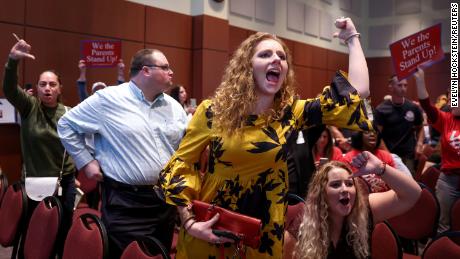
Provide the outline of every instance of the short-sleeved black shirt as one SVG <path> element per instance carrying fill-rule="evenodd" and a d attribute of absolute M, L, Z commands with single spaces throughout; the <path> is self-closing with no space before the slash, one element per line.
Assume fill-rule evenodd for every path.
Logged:
<path fill-rule="evenodd" d="M 393 103 L 387 100 L 377 106 L 374 116 L 376 124 L 383 127 L 382 133 L 382 137 L 384 141 L 391 153 L 395 153 L 402 158 L 414 158 L 416 152 L 414 152 L 417 139 L 416 132 L 416 128 L 422 125 L 423 121 L 422 114 L 418 106 L 415 105 L 412 101 L 405 99 L 404 103 L 399 105 Z"/>

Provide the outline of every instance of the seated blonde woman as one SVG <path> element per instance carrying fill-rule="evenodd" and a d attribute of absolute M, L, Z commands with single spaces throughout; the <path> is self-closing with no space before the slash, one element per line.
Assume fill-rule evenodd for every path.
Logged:
<path fill-rule="evenodd" d="M 321 167 L 310 183 L 309 191 L 306 202 L 306 208 L 300 228 L 295 254 L 296 258 L 370 258 L 370 234 L 374 224 L 395 216 L 402 214 L 411 208 L 419 198 L 421 190 L 417 183 L 411 178 L 379 160 L 379 159 L 367 150 L 357 155 L 350 164 L 359 170 L 353 174 L 349 166 L 345 163 L 333 161 L 326 164 Z M 357 183 L 357 177 L 374 173 L 378 175 L 390 186 L 392 190 L 385 192 L 366 195 L 362 186 Z"/>

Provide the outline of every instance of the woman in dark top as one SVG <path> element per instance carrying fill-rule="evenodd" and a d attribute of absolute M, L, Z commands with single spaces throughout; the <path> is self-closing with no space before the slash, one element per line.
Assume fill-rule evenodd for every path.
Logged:
<path fill-rule="evenodd" d="M 39 77 L 36 88 L 37 97 L 31 96 L 21 89 L 18 85 L 17 67 L 20 60 L 24 58 L 36 59 L 30 52 L 31 46 L 27 44 L 24 40 L 18 40 L 9 53 L 9 58 L 5 67 L 5 71 L 3 83 L 3 89 L 5 96 L 8 100 L 18 111 L 21 117 L 21 126 L 20 130 L 22 155 L 23 156 L 25 173 L 27 177 L 54 177 L 59 176 L 62 166 L 62 179 L 61 181 L 62 193 L 59 197 L 64 209 L 63 228 L 66 229 L 70 226 L 75 198 L 75 167 L 71 158 L 67 155 L 63 160 L 64 150 L 57 132 L 57 123 L 60 117 L 65 113 L 67 108 L 60 102 L 60 98 L 62 85 L 59 77 L 56 72 L 50 70 L 42 72 Z M 30 217 L 38 202 L 29 199 L 28 204 L 28 215 Z"/>
<path fill-rule="evenodd" d="M 350 164 L 360 170 L 353 174 L 349 166 L 341 162 L 333 161 L 322 166 L 316 174 L 310 183 L 305 210 L 300 228 L 296 251 L 296 258 L 366 258 L 370 256 L 369 234 L 373 224 L 404 213 L 414 205 L 420 196 L 421 189 L 414 180 L 381 161 L 370 152 L 364 151 L 356 156 Z M 371 194 L 367 196 L 362 186 L 358 184 L 355 177 L 372 173 L 379 175 L 392 189 L 388 192 Z"/>

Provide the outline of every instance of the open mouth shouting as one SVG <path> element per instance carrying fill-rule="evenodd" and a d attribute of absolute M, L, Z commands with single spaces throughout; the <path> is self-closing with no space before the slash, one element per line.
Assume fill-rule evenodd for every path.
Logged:
<path fill-rule="evenodd" d="M 253 68 L 252 72 L 256 89 L 257 95 L 259 98 L 263 96 L 270 99 L 266 100 L 272 100 L 274 96 L 281 88 L 289 69 L 285 51 L 282 45 L 277 41 L 273 39 L 265 39 L 257 44 L 255 48 L 254 53 L 251 59 L 252 67 Z"/>
<path fill-rule="evenodd" d="M 350 198 L 346 197 L 343 197 L 339 199 L 339 201 L 342 205 L 346 206 L 350 204 Z"/>
<path fill-rule="evenodd" d="M 50 103 L 55 101 L 56 97 L 57 96 L 55 96 L 51 93 L 43 93 L 42 97 L 42 101 L 44 101 L 46 103 Z"/>
<path fill-rule="evenodd" d="M 337 203 L 336 202 L 335 210 L 339 215 L 346 216 L 350 214 L 353 206 L 354 201 L 352 199 L 350 195 L 350 193 L 344 193 L 344 194 L 339 196 L 339 199 Z"/>
<path fill-rule="evenodd" d="M 279 81 L 281 72 L 280 69 L 274 68 L 270 69 L 269 69 L 266 74 L 266 78 L 269 83 L 277 84 Z"/>
<path fill-rule="evenodd" d="M 328 182 L 326 186 L 327 200 L 329 207 L 329 212 L 333 215 L 339 215 L 344 217 L 350 214 L 355 204 L 356 194 L 356 190 L 353 179 L 350 176 L 350 172 L 342 168 L 332 168 L 328 173 Z"/>

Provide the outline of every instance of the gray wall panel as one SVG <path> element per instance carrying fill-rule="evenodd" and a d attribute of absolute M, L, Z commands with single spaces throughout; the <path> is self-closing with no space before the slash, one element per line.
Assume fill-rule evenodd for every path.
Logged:
<path fill-rule="evenodd" d="M 421 30 L 421 25 L 419 21 L 417 20 L 411 20 L 401 24 L 395 24 L 393 28 L 394 28 L 394 40 L 398 40 L 406 37 L 415 33 L 416 33 Z"/>
<path fill-rule="evenodd" d="M 340 0 L 339 3 L 340 9 L 345 11 L 350 12 L 352 11 L 352 0 Z"/>
<path fill-rule="evenodd" d="M 370 26 L 369 29 L 368 33 L 369 37 L 369 48 L 378 50 L 379 49 L 387 49 L 389 48 L 389 44 L 393 42 L 393 26 L 391 25 L 384 25 L 380 26 Z"/>
<path fill-rule="evenodd" d="M 255 14 L 256 19 L 272 24 L 276 23 L 275 22 L 275 0 L 256 0 L 256 5 L 255 10 L 256 16 Z"/>
<path fill-rule="evenodd" d="M 303 33 L 304 31 L 305 19 L 305 4 L 301 2 L 293 0 L 288 0 L 287 3 L 287 28 L 294 31 Z"/>
<path fill-rule="evenodd" d="M 432 7 L 435 11 L 436 10 L 450 9 L 450 3 L 456 1 L 448 0 L 432 0 Z"/>
<path fill-rule="evenodd" d="M 421 5 L 420 0 L 394 0 L 396 1 L 395 6 L 395 13 L 399 15 L 408 14 L 416 14 L 421 12 Z"/>
<path fill-rule="evenodd" d="M 393 15 L 393 1 L 371 0 L 369 2 L 369 17 L 372 18 L 382 17 L 391 16 Z"/>
<path fill-rule="evenodd" d="M 253 18 L 255 14 L 255 0 L 231 0 L 230 3 L 230 12 L 236 14 L 250 18 Z"/>
<path fill-rule="evenodd" d="M 424 26 L 424 28 L 427 28 L 436 24 L 441 23 L 442 23 L 441 32 L 441 41 L 442 45 L 450 45 L 450 20 L 448 19 L 434 19 L 432 23 L 427 25 L 428 26 Z M 449 51 L 451 50 L 447 50 L 445 51 Z"/>
<path fill-rule="evenodd" d="M 319 36 L 319 31 L 320 11 L 317 9 L 313 7 L 306 5 L 305 8 L 305 24 L 304 28 L 306 34 L 317 37 Z"/>
<path fill-rule="evenodd" d="M 361 15 L 362 8 L 361 4 L 362 6 L 362 1 L 360 0 L 352 0 L 352 13 L 360 17 Z"/>
<path fill-rule="evenodd" d="M 333 30 L 334 24 L 334 20 L 331 14 L 328 13 L 324 11 L 321 11 L 320 16 L 320 38 L 326 40 L 331 41 L 332 39 Z"/>

